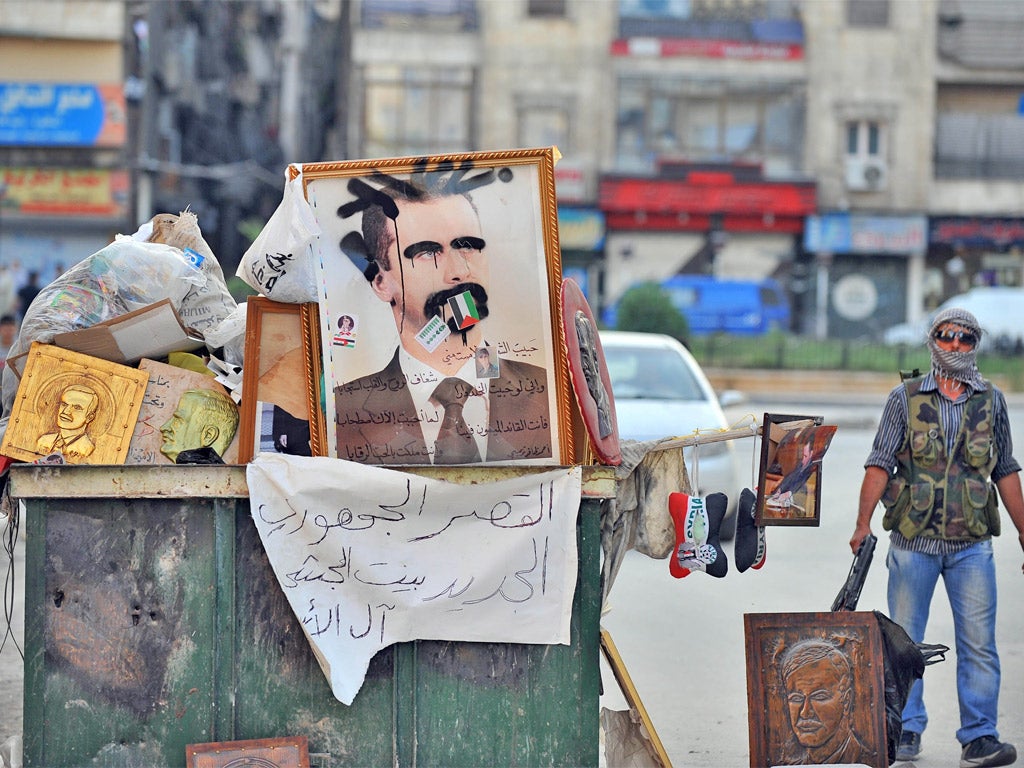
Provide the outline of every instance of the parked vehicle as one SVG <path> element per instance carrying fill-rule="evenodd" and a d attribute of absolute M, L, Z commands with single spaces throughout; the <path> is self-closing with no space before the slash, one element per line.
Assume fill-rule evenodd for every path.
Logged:
<path fill-rule="evenodd" d="M 620 439 L 643 441 L 694 434 L 698 430 L 708 433 L 729 428 L 718 397 L 696 360 L 678 341 L 664 334 L 601 331 L 601 341 L 613 392 Z M 691 483 L 700 482 L 692 491 L 697 496 L 721 491 L 729 497 L 729 509 L 721 534 L 723 539 L 731 539 L 735 528 L 735 510 L 744 481 L 738 456 L 733 440 L 699 445 L 699 457 L 695 460 L 693 447 L 684 448 L 684 455 Z"/>
<path fill-rule="evenodd" d="M 884 332 L 883 339 L 887 345 L 920 345 L 924 343 L 934 315 L 939 311 L 953 307 L 964 308 L 976 316 L 984 332 L 978 350 L 1005 353 L 1017 353 L 1024 345 L 1024 288 L 999 286 L 995 287 L 983 286 L 973 288 L 966 292 L 949 298 L 924 320 L 917 323 L 903 323 L 891 327 Z"/>
<path fill-rule="evenodd" d="M 789 329 L 791 310 L 785 293 L 777 281 L 771 279 L 757 280 L 724 280 L 704 275 L 675 275 L 659 283 L 671 299 L 673 305 L 686 317 L 691 334 L 699 335 L 720 332 L 743 335 L 760 335 L 775 329 Z M 611 306 L 601 317 L 607 327 L 615 328 L 617 319 L 617 306 Z"/>

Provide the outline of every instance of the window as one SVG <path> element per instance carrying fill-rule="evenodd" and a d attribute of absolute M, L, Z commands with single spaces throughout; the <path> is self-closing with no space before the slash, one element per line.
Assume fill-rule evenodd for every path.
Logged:
<path fill-rule="evenodd" d="M 472 150 L 471 127 L 473 72 L 467 68 L 441 68 L 382 66 L 366 71 L 364 103 L 364 133 L 361 152 L 365 157 L 388 157 Z"/>
<path fill-rule="evenodd" d="M 800 170 L 802 160 L 804 97 L 798 86 L 786 83 L 697 81 L 691 79 L 623 77 L 619 83 L 617 134 L 619 168 L 653 167 L 660 160 L 681 159 L 697 162 L 753 161 L 783 172 Z"/>
<path fill-rule="evenodd" d="M 861 120 L 847 122 L 847 144 L 846 153 L 848 157 L 881 159 L 883 154 L 882 149 L 882 128 L 879 122 L 871 120 Z"/>
<path fill-rule="evenodd" d="M 564 17 L 566 14 L 566 0 L 528 0 L 527 8 L 527 12 L 530 17 Z"/>
<path fill-rule="evenodd" d="M 857 191 L 877 192 L 887 188 L 886 135 L 886 127 L 881 121 L 870 119 L 846 121 L 846 153 L 845 168 L 847 189 Z"/>
<path fill-rule="evenodd" d="M 847 24 L 852 27 L 887 27 L 889 23 L 889 0 L 846 0 L 846 16 Z"/>
<path fill-rule="evenodd" d="M 564 155 L 571 150 L 570 141 L 570 121 L 571 105 L 528 104 L 520 106 L 518 110 L 518 134 L 517 138 L 519 146 L 528 147 L 557 146 Z"/>

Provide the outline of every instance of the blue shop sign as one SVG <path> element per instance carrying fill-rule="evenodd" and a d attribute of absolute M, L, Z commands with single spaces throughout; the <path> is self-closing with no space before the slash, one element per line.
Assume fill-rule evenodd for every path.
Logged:
<path fill-rule="evenodd" d="M 891 217 L 839 213 L 809 216 L 806 222 L 804 238 L 804 250 L 816 253 L 839 253 L 904 254 L 924 251 L 927 246 L 927 220 L 925 216 Z"/>
<path fill-rule="evenodd" d="M 94 146 L 104 142 L 111 125 L 104 126 L 108 106 L 99 86 L 90 84 L 23 83 L 0 83 L 0 145 L 27 146 Z"/>

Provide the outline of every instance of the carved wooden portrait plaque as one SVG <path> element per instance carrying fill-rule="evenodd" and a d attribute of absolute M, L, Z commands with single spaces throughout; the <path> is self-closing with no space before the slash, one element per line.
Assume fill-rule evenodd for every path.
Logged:
<path fill-rule="evenodd" d="M 68 464 L 124 464 L 149 377 L 146 372 L 36 341 L 31 346 L 14 402 L 0 453 L 18 460 L 34 461 L 59 452 Z"/>
<path fill-rule="evenodd" d="M 186 745 L 187 768 L 309 768 L 308 739 L 304 736 L 292 736 Z"/>

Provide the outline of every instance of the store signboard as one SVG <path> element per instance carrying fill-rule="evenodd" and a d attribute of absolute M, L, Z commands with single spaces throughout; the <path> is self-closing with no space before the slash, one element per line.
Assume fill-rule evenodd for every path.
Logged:
<path fill-rule="evenodd" d="M 838 213 L 809 216 L 805 227 L 804 246 L 805 250 L 816 253 L 848 253 L 905 254 L 925 251 L 928 241 L 927 217 L 921 216 L 895 217 L 856 215 Z"/>
<path fill-rule="evenodd" d="M 73 169 L 4 167 L 0 166 L 0 187 L 3 191 L 0 200 L 4 214 L 28 217 L 86 217 L 123 218 L 128 214 L 129 180 L 127 171 L 96 169 Z"/>
<path fill-rule="evenodd" d="M 61 146 L 84 147 L 116 147 L 125 145 L 127 133 L 126 109 L 123 91 L 119 84 L 0 82 L 0 146 Z"/>
<path fill-rule="evenodd" d="M 562 250 L 599 251 L 603 249 L 605 237 L 605 223 L 603 214 L 599 210 L 580 208 L 570 208 L 559 206 L 558 211 L 559 237 Z"/>

